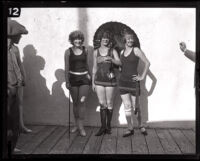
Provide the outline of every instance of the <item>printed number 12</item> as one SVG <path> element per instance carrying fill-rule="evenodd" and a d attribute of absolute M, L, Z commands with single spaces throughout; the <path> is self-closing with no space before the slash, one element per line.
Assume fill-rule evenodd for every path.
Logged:
<path fill-rule="evenodd" d="M 20 8 L 14 7 L 16 8 L 9 8 L 9 16 L 12 17 L 19 17 L 20 15 Z"/>

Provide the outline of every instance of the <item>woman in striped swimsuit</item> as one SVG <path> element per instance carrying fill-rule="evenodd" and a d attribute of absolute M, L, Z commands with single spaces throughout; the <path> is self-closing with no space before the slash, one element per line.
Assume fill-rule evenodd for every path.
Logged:
<path fill-rule="evenodd" d="M 70 131 L 73 133 L 79 130 L 81 136 L 86 136 L 86 133 L 84 129 L 83 123 L 85 112 L 85 102 L 88 94 L 89 88 L 90 83 L 91 85 L 91 77 L 89 73 L 88 63 L 87 52 L 86 48 L 83 45 L 84 40 L 84 36 L 82 32 L 80 31 L 72 31 L 69 36 L 69 40 L 73 46 L 66 50 L 65 53 L 65 70 L 66 86 L 70 91 L 72 97 L 73 103 L 73 111 L 75 122 L 75 127 Z"/>
<path fill-rule="evenodd" d="M 100 106 L 101 127 L 95 136 L 99 136 L 105 133 L 111 134 L 111 122 L 113 110 L 113 98 L 114 90 L 117 84 L 115 75 L 114 74 L 113 64 L 117 65 L 121 65 L 121 63 L 118 54 L 116 50 L 110 47 L 112 42 L 112 34 L 108 31 L 104 31 L 102 35 L 101 36 L 100 46 L 98 49 L 94 50 L 93 67 L 93 78 L 92 80 L 93 90 L 95 90 L 97 94 Z"/>
<path fill-rule="evenodd" d="M 126 137 L 130 135 L 133 135 L 134 133 L 132 122 L 132 108 L 135 108 L 136 96 L 140 95 L 140 81 L 144 79 L 146 75 L 150 65 L 150 63 L 144 54 L 139 48 L 134 46 L 134 36 L 131 32 L 127 31 L 124 34 L 125 48 L 121 53 L 121 57 L 120 57 L 122 65 L 121 69 L 121 73 L 119 81 L 119 87 L 120 93 L 124 107 L 126 118 L 128 124 L 128 128 L 124 134 L 123 133 L 123 137 Z M 138 75 L 138 73 L 137 69 L 139 60 L 143 61 L 145 65 L 142 75 Z M 145 128 L 141 126 L 140 128 L 142 133 L 146 135 L 146 131 Z"/>

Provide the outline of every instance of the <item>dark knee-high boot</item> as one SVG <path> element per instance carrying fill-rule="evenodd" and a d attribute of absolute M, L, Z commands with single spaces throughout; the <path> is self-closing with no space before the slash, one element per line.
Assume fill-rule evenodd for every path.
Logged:
<path fill-rule="evenodd" d="M 106 110 L 107 110 L 105 107 L 104 109 L 100 109 L 101 124 L 101 126 L 99 130 L 95 135 L 96 136 L 100 136 L 106 132 Z"/>
<path fill-rule="evenodd" d="M 113 111 L 113 109 L 107 109 L 107 128 L 106 132 L 107 134 L 111 134 L 111 123 Z"/>

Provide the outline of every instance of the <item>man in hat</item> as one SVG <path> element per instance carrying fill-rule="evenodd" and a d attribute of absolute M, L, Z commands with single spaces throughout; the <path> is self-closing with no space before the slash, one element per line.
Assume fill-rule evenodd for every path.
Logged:
<path fill-rule="evenodd" d="M 187 58 L 194 62 L 196 62 L 196 52 L 194 52 L 190 50 L 189 51 L 186 47 L 186 43 L 185 42 L 181 42 L 179 45 L 181 50 Z M 199 77 L 198 71 L 197 73 L 195 69 L 194 82 L 194 87 L 196 87 L 197 88 L 196 93 L 198 89 L 199 91 L 200 89 L 200 84 L 198 83 L 200 78 Z"/>
<path fill-rule="evenodd" d="M 194 52 L 190 50 L 189 51 L 186 47 L 186 43 L 185 42 L 181 42 L 179 45 L 181 50 L 187 58 L 194 62 L 196 62 L 196 52 Z M 196 70 L 195 72 L 194 81 L 199 80 L 199 77 L 197 73 L 196 74 Z M 196 87 L 197 83 L 195 81 L 194 83 L 194 87 Z M 199 86 L 198 88 L 200 88 Z"/>
<path fill-rule="evenodd" d="M 196 62 L 196 52 L 192 52 L 194 51 L 188 50 L 186 47 L 186 43 L 184 42 L 182 42 L 178 45 L 180 45 L 180 48 L 182 52 L 183 52 L 186 57 L 194 62 Z M 194 87 L 198 90 L 194 90 L 196 91 L 196 94 L 197 96 L 200 89 L 200 84 L 199 80 L 200 82 L 199 72 L 196 72 L 200 70 L 198 68 L 196 71 L 195 69 L 194 82 Z"/>
<path fill-rule="evenodd" d="M 28 32 L 25 27 L 14 20 L 8 19 L 7 38 L 8 69 L 8 83 L 7 81 L 8 87 L 8 130 L 8 134 L 7 132 L 8 137 L 8 141 L 10 141 L 11 145 L 11 152 L 15 151 L 14 150 L 16 146 L 17 140 L 21 129 L 24 132 L 30 132 L 32 131 L 24 126 L 23 117 L 23 109 L 22 105 L 23 97 L 23 87 L 25 84 L 25 73 L 24 68 L 21 61 L 18 47 L 14 45 L 19 43 L 22 34 L 28 34 Z"/>

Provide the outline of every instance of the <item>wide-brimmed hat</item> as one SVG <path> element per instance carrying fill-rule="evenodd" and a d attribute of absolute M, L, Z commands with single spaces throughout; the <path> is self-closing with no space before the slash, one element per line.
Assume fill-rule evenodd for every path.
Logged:
<path fill-rule="evenodd" d="M 14 36 L 24 34 L 28 34 L 28 32 L 26 28 L 24 26 L 17 22 L 18 21 L 8 19 L 7 34 L 9 36 Z"/>

